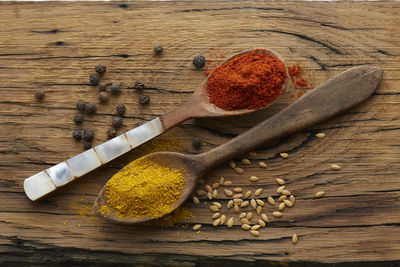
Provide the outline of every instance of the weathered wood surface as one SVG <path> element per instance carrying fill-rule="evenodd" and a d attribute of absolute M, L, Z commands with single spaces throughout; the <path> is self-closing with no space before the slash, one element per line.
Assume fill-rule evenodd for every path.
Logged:
<path fill-rule="evenodd" d="M 244 262 L 256 264 L 278 261 L 332 263 L 355 262 L 385 263 L 400 260 L 400 205 L 399 98 L 400 60 L 399 2 L 319 2 L 261 3 L 253 2 L 231 3 L 140 2 L 130 3 L 11 3 L 0 3 L 0 119 L 0 263 L 11 265 L 18 262 L 35 263 L 89 263 L 230 264 Z M 88 86 L 88 77 L 96 64 L 101 63 L 109 67 L 104 82 L 120 81 L 126 88 L 119 97 L 112 97 L 108 105 L 100 105 L 98 114 L 87 119 L 83 127 L 94 129 L 96 133 L 95 145 L 106 140 L 106 132 L 118 102 L 128 106 L 124 130 L 128 129 L 139 121 L 147 121 L 181 105 L 206 76 L 191 66 L 191 60 L 197 53 L 216 60 L 220 54 L 228 55 L 252 47 L 269 47 L 283 55 L 288 64 L 299 63 L 305 67 L 309 81 L 315 86 L 352 65 L 369 64 L 384 68 L 384 78 L 376 93 L 364 103 L 338 117 L 259 149 L 255 161 L 265 160 L 269 167 L 244 166 L 245 175 L 237 175 L 225 163 L 206 175 L 206 182 L 212 183 L 222 176 L 247 189 L 264 187 L 266 194 L 275 194 L 277 177 L 289 180 L 288 188 L 296 195 L 296 207 L 284 210 L 284 217 L 273 220 L 256 239 L 240 228 L 212 227 L 207 205 L 186 204 L 197 218 L 189 221 L 189 225 L 199 222 L 203 224 L 199 234 L 187 229 L 115 225 L 98 218 L 76 215 L 77 211 L 91 205 L 106 180 L 139 153 L 134 152 L 85 177 L 38 203 L 31 203 L 23 193 L 22 184 L 25 178 L 82 151 L 81 144 L 72 141 L 74 106 L 77 99 L 97 101 L 97 89 Z M 158 139 L 181 141 L 184 152 L 194 153 L 190 139 L 198 135 L 208 143 L 203 151 L 223 143 L 293 101 L 289 91 L 276 105 L 264 111 L 238 118 L 198 120 L 188 121 Z M 128 88 L 138 79 L 144 80 L 151 98 L 151 105 L 141 108 L 137 103 L 137 92 Z M 46 90 L 46 99 L 40 103 L 34 99 L 33 92 L 38 86 Z M 159 58 L 152 55 L 152 46 L 164 44 L 165 54 Z M 255 186 L 248 181 L 248 175 L 257 175 L 263 179 Z M 321 190 L 328 192 L 323 199 L 314 199 L 312 195 Z M 329 170 L 330 163 L 339 163 L 343 168 L 336 172 Z M 299 236 L 299 243 L 293 246 L 289 239 L 294 232 Z M 313 134 L 322 131 L 328 136 L 319 141 Z M 279 152 L 288 152 L 291 156 L 285 160 L 279 157 Z M 220 193 L 220 201 L 225 203 L 224 196 Z"/>

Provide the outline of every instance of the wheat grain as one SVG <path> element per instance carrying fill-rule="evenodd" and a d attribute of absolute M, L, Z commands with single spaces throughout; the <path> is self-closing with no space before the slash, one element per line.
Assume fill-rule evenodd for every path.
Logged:
<path fill-rule="evenodd" d="M 201 224 L 196 224 L 192 227 L 193 231 L 197 231 L 203 226 Z"/>
<path fill-rule="evenodd" d="M 263 188 L 259 188 L 255 190 L 254 195 L 257 196 L 261 195 L 263 191 Z"/>
<path fill-rule="evenodd" d="M 275 205 L 275 199 L 274 201 L 273 197 L 269 196 L 267 199 L 268 203 L 273 206 Z"/>
<path fill-rule="evenodd" d="M 193 203 L 197 205 L 201 202 L 199 200 L 197 197 L 193 196 Z"/>
<path fill-rule="evenodd" d="M 246 165 L 251 165 L 251 161 L 248 159 L 244 158 L 243 160 L 242 158 L 242 163 Z"/>
<path fill-rule="evenodd" d="M 258 166 L 259 164 L 259 167 L 263 168 L 267 168 L 267 164 L 264 162 L 259 162 Z"/>

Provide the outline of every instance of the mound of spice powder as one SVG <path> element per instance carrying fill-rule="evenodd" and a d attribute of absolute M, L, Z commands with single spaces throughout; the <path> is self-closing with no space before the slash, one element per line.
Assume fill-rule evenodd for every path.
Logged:
<path fill-rule="evenodd" d="M 279 96 L 284 93 L 283 86 L 285 84 L 287 77 L 286 69 L 284 63 L 272 55 L 267 55 L 263 49 L 257 49 L 245 54 L 235 57 L 224 64 L 218 67 L 209 75 L 206 87 L 210 102 L 214 104 L 218 107 L 225 110 L 250 109 L 256 110 L 273 102 Z"/>
<path fill-rule="evenodd" d="M 118 217 L 134 217 L 141 218 L 146 217 L 157 218 L 174 211 L 174 204 L 177 200 L 182 192 L 184 183 L 183 170 L 174 169 L 166 166 L 161 165 L 146 158 L 140 158 L 132 162 L 117 173 L 109 180 L 106 187 L 108 196 L 107 204 L 114 212 Z M 99 211 L 107 211 L 102 206 Z"/>

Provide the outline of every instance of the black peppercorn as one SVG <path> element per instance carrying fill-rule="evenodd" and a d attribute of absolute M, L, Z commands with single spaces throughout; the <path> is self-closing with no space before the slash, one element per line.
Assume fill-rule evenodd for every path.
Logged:
<path fill-rule="evenodd" d="M 107 87 L 107 85 L 105 84 L 100 84 L 99 87 L 99 91 L 106 91 Z"/>
<path fill-rule="evenodd" d="M 143 123 L 139 121 L 140 122 L 136 122 L 135 125 L 135 127 L 139 127 L 139 126 L 143 125 Z"/>
<path fill-rule="evenodd" d="M 117 113 L 122 116 L 123 115 L 124 115 L 126 111 L 126 107 L 122 104 L 118 104 L 117 107 Z"/>
<path fill-rule="evenodd" d="M 123 125 L 123 121 L 122 117 L 118 116 L 114 116 L 116 117 L 113 117 L 112 122 L 112 126 L 115 128 L 119 128 Z"/>
<path fill-rule="evenodd" d="M 83 146 L 86 150 L 91 148 L 91 142 L 89 141 L 84 140 L 83 142 Z"/>
<path fill-rule="evenodd" d="M 101 91 L 98 95 L 98 97 L 101 103 L 107 103 L 109 99 L 109 96 L 107 92 L 102 91 L 102 93 Z"/>
<path fill-rule="evenodd" d="M 139 103 L 143 105 L 148 104 L 150 101 L 150 96 L 144 93 L 141 93 L 139 96 Z"/>
<path fill-rule="evenodd" d="M 134 88 L 140 90 L 145 88 L 145 85 L 142 81 L 138 80 L 139 81 L 135 81 L 134 86 Z"/>
<path fill-rule="evenodd" d="M 90 83 L 91 85 L 95 85 L 99 84 L 99 80 L 100 80 L 98 75 L 96 74 L 91 74 L 90 77 Z"/>
<path fill-rule="evenodd" d="M 197 67 L 197 68 L 201 68 L 204 67 L 204 66 L 206 62 L 205 58 L 203 56 L 199 55 L 198 55 L 194 57 L 193 61 L 193 65 Z"/>
<path fill-rule="evenodd" d="M 74 123 L 76 124 L 80 124 L 82 123 L 84 119 L 82 114 L 76 114 L 74 117 Z"/>
<path fill-rule="evenodd" d="M 86 103 L 82 100 L 78 100 L 76 104 L 76 106 L 77 110 L 82 111 L 84 111 L 86 107 Z"/>
<path fill-rule="evenodd" d="M 111 84 L 110 89 L 111 87 L 111 93 L 115 95 L 120 94 L 121 92 L 120 85 L 118 84 L 113 84 L 115 83 Z"/>
<path fill-rule="evenodd" d="M 202 141 L 199 137 L 195 137 L 192 142 L 193 147 L 198 150 L 202 147 Z"/>
<path fill-rule="evenodd" d="M 36 89 L 34 93 L 35 97 L 39 100 L 43 100 L 45 96 L 45 93 L 43 89 L 39 88 L 37 89 Z"/>
<path fill-rule="evenodd" d="M 100 64 L 95 67 L 95 71 L 100 74 L 102 74 L 106 72 L 106 66 Z"/>
<path fill-rule="evenodd" d="M 110 139 L 114 138 L 114 136 L 115 138 L 117 133 L 116 130 L 113 128 L 109 128 L 107 131 L 107 137 Z"/>
<path fill-rule="evenodd" d="M 92 130 L 84 130 L 83 137 L 84 140 L 87 141 L 91 141 L 93 139 L 95 134 L 94 133 Z"/>
<path fill-rule="evenodd" d="M 154 53 L 157 55 L 159 55 L 163 53 L 163 46 L 159 45 L 157 46 L 155 46 L 154 49 Z"/>
<path fill-rule="evenodd" d="M 80 130 L 75 130 L 73 133 L 73 138 L 78 141 L 79 140 L 83 139 L 82 138 L 82 134 Z"/>
<path fill-rule="evenodd" d="M 97 111 L 97 107 L 95 103 L 91 102 L 87 104 L 85 108 L 86 113 L 89 114 L 95 114 Z"/>

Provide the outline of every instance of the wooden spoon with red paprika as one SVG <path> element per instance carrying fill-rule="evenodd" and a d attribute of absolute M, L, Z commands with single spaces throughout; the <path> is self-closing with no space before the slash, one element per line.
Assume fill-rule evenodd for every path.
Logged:
<path fill-rule="evenodd" d="M 233 56 L 226 60 L 211 72 L 198 89 L 193 94 L 185 104 L 177 109 L 161 116 L 162 125 L 165 130 L 171 128 L 177 124 L 190 118 L 199 117 L 211 117 L 228 116 L 248 114 L 273 103 L 278 97 L 284 93 L 287 88 L 288 72 L 283 59 L 279 54 L 272 50 L 266 49 L 254 49 L 241 52 Z M 261 90 L 254 90 L 254 87 L 259 87 Z"/>
<path fill-rule="evenodd" d="M 358 66 L 350 69 L 334 77 L 305 95 L 275 115 L 224 144 L 204 153 L 193 155 L 171 152 L 162 152 L 154 153 L 144 156 L 148 159 L 157 164 L 175 169 L 183 169 L 185 180 L 183 190 L 174 204 L 173 208 L 179 207 L 188 197 L 192 192 L 199 178 L 203 175 L 211 168 L 230 158 L 251 150 L 264 143 L 277 139 L 305 128 L 329 118 L 352 107 L 368 98 L 376 89 L 382 77 L 383 70 L 377 67 L 365 66 Z M 155 218 L 142 217 L 138 218 L 132 217 L 118 217 L 112 210 L 110 206 L 110 212 L 103 215 L 108 219 L 115 222 L 129 224 L 137 223 L 153 219 Z M 107 199 L 107 187 L 104 185 L 95 202 L 95 209 L 104 206 L 108 206 Z"/>

